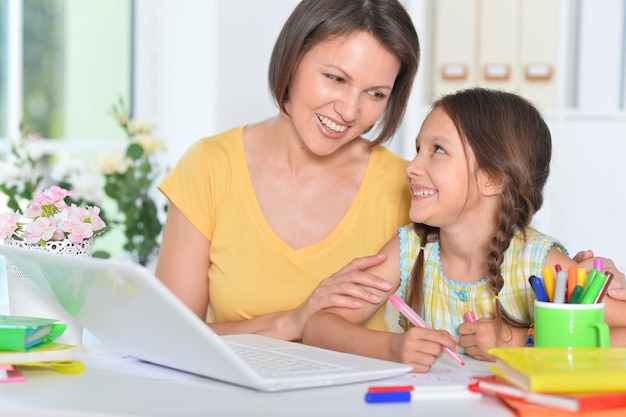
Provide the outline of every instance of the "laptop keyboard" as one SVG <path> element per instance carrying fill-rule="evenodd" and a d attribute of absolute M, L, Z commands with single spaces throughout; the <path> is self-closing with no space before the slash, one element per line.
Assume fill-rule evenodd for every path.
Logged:
<path fill-rule="evenodd" d="M 266 350 L 249 347 L 236 344 L 228 343 L 229 347 L 237 354 L 257 372 L 263 376 L 271 377 L 295 375 L 322 373 L 344 369 L 346 368 L 332 364 Z"/>

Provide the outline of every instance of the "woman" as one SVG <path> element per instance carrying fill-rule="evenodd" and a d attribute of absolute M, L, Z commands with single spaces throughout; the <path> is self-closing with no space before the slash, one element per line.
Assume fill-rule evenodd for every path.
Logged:
<path fill-rule="evenodd" d="M 403 185 L 404 161 L 381 146 L 396 132 L 404 112 L 419 60 L 419 40 L 410 18 L 399 2 L 386 0 L 302 0 L 285 23 L 274 48 L 269 69 L 270 88 L 281 111 L 275 117 L 201 140 L 190 149 L 159 187 L 170 201 L 156 275 L 201 318 L 208 317 L 217 334 L 258 333 L 289 340 L 300 340 L 304 323 L 312 313 L 331 306 L 358 308 L 365 302 L 379 303 L 379 296 L 363 288 L 388 289 L 388 285 L 383 279 L 358 272 L 381 261 L 378 257 L 354 258 L 378 251 L 400 225 L 408 223 L 409 196 Z M 383 310 L 369 324 L 374 328 L 386 329 Z M 361 136 L 378 122 L 372 142 Z M 351 258 L 356 260 L 340 270 Z"/>

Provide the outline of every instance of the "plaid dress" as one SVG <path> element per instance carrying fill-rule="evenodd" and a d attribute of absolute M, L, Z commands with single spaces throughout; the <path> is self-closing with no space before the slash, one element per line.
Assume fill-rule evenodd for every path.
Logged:
<path fill-rule="evenodd" d="M 477 319 L 493 317 L 495 296 L 489 291 L 486 277 L 475 283 L 456 282 L 445 277 L 441 263 L 439 241 L 425 245 L 425 269 L 423 299 L 423 306 L 420 314 L 427 324 L 435 329 L 445 329 L 451 334 L 458 337 L 458 326 L 465 321 L 464 313 L 471 310 L 475 312 Z M 528 280 L 530 275 L 542 276 L 542 271 L 548 251 L 554 246 L 566 254 L 567 250 L 561 243 L 528 227 L 525 241 L 519 229 L 515 234 L 505 254 L 501 270 L 504 281 L 504 285 L 499 294 L 499 299 L 507 313 L 514 318 L 528 323 L 532 322 L 534 294 Z M 420 240 L 414 230 L 413 224 L 398 229 L 400 241 L 400 254 L 401 284 L 396 294 L 404 299 L 411 270 L 420 248 Z"/>

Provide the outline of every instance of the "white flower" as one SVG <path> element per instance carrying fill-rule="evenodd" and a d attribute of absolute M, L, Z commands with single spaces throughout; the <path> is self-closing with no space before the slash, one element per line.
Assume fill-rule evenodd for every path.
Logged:
<path fill-rule="evenodd" d="M 130 158 L 126 157 L 122 151 L 117 150 L 111 152 L 98 154 L 94 161 L 94 164 L 97 170 L 103 174 L 110 175 L 117 173 L 122 174 L 126 172 L 133 162 Z"/>
<path fill-rule="evenodd" d="M 147 154 L 151 154 L 157 152 L 163 151 L 166 149 L 164 141 L 161 139 L 151 135 L 147 135 L 143 134 L 144 135 L 139 135 L 134 138 L 135 142 L 142 146 L 142 147 Z"/>
<path fill-rule="evenodd" d="M 130 121 L 128 125 L 128 131 L 129 135 L 137 135 L 148 134 L 152 131 L 152 126 L 146 123 L 138 121 Z"/>
<path fill-rule="evenodd" d="M 51 174 L 53 179 L 61 180 L 80 176 L 84 174 L 87 170 L 87 169 L 83 161 L 74 159 L 64 160 L 60 160 L 54 167 Z"/>
<path fill-rule="evenodd" d="M 82 174 L 71 178 L 71 182 L 73 185 L 73 190 L 76 196 L 84 199 L 88 201 L 99 202 L 103 200 L 102 187 L 102 178 L 100 174 L 91 171 L 87 171 Z"/>
<path fill-rule="evenodd" d="M 20 171 L 18 167 L 14 163 L 10 163 L 2 161 L 0 161 L 0 183 L 5 184 L 9 182 L 14 181 L 19 178 Z"/>

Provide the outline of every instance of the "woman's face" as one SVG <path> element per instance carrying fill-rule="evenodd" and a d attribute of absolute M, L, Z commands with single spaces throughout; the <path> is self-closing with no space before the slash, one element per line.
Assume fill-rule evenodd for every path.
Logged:
<path fill-rule="evenodd" d="M 329 155 L 353 140 L 377 121 L 384 111 L 400 68 L 400 60 L 379 43 L 376 39 L 366 32 L 356 32 L 347 36 L 334 38 L 321 42 L 304 55 L 294 74 L 289 87 L 289 100 L 286 104 L 286 108 L 292 118 L 293 124 L 303 143 L 310 151 L 318 155 Z"/>

